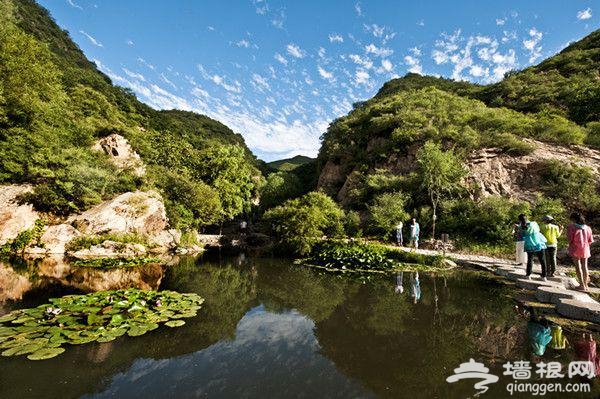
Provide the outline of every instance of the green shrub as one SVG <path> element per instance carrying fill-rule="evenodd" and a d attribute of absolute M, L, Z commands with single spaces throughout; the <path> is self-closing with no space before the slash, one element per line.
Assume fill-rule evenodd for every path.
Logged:
<path fill-rule="evenodd" d="M 278 206 L 267 211 L 264 215 L 264 220 L 272 225 L 277 237 L 277 242 L 280 248 L 287 250 L 294 254 L 305 255 L 310 252 L 314 244 L 321 240 L 321 236 L 336 237 L 342 236 L 344 232 L 343 225 L 345 214 L 331 198 L 320 192 L 311 192 L 299 198 L 289 200 Z"/>
<path fill-rule="evenodd" d="M 8 254 L 12 253 L 14 254 L 22 252 L 26 248 L 32 244 L 38 244 L 39 240 L 42 236 L 45 225 L 41 219 L 37 219 L 35 223 L 33 228 L 20 232 L 14 239 L 1 246 L 0 247 L 0 254 Z"/>

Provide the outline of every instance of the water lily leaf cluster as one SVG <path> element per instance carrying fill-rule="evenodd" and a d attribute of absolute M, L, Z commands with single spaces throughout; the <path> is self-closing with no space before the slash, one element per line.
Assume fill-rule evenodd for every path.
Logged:
<path fill-rule="evenodd" d="M 54 357 L 62 353 L 66 344 L 76 345 L 92 342 L 108 342 L 125 335 L 133 337 L 142 335 L 157 328 L 162 323 L 171 327 L 177 327 L 185 324 L 184 318 L 195 317 L 204 300 L 196 294 L 184 294 L 171 291 L 145 291 L 134 289 L 104 291 L 83 295 L 69 295 L 59 298 L 50 299 L 50 303 L 33 308 L 17 310 L 0 317 L 0 350 L 2 356 L 12 356 L 25 355 L 32 360 L 41 360 Z"/>
<path fill-rule="evenodd" d="M 350 270 L 376 271 L 413 270 L 432 270 L 442 267 L 443 256 L 429 256 L 400 250 L 396 250 L 382 245 L 363 243 L 336 241 L 329 241 L 316 246 L 310 257 L 304 260 L 304 263 L 320 266 L 331 269 Z"/>

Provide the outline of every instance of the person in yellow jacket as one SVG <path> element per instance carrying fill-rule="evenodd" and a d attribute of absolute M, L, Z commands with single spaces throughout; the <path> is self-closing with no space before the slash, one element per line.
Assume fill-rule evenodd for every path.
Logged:
<path fill-rule="evenodd" d="M 563 227 L 554 223 L 554 218 L 550 215 L 545 215 L 542 219 L 543 224 L 540 229 L 547 241 L 546 243 L 545 256 L 548 269 L 548 277 L 553 277 L 556 270 L 557 262 L 556 257 L 558 241 L 558 237 L 563 233 Z"/>

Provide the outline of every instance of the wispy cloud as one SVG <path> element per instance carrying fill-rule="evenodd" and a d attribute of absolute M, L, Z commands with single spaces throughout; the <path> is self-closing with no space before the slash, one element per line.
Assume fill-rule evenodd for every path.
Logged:
<path fill-rule="evenodd" d="M 135 44 L 133 40 L 129 39 L 126 42 L 127 45 L 130 46 L 134 46 Z"/>
<path fill-rule="evenodd" d="M 66 0 L 66 1 L 71 7 L 81 10 L 83 10 L 83 8 L 72 0 Z"/>
<path fill-rule="evenodd" d="M 587 9 L 579 11 L 577 14 L 577 19 L 580 20 L 586 20 L 591 18 L 592 16 L 592 10 L 591 8 L 587 8 Z"/>
<path fill-rule="evenodd" d="M 506 18 L 498 18 L 500 19 L 496 19 L 496 25 L 500 26 L 505 25 L 506 21 Z"/>
<path fill-rule="evenodd" d="M 394 51 L 388 48 L 381 47 L 377 47 L 376 45 L 371 43 L 365 47 L 365 50 L 367 54 L 371 53 L 372 54 L 379 57 L 388 57 L 393 54 Z"/>
<path fill-rule="evenodd" d="M 286 50 L 288 54 L 296 58 L 303 58 L 306 56 L 306 52 L 303 50 L 298 46 L 294 44 L 289 44 L 286 46 Z"/>
<path fill-rule="evenodd" d="M 343 43 L 344 41 L 343 37 L 341 35 L 337 34 L 330 34 L 329 37 L 329 41 L 332 43 L 336 42 Z"/>
<path fill-rule="evenodd" d="M 155 70 L 155 66 L 149 63 L 144 59 L 140 57 L 136 60 L 138 60 L 138 62 L 152 70 Z"/>
<path fill-rule="evenodd" d="M 123 72 L 128 76 L 135 79 L 142 81 L 146 81 L 145 77 L 141 74 L 136 72 L 130 71 L 130 70 L 126 68 L 122 68 Z"/>
<path fill-rule="evenodd" d="M 242 39 L 235 43 L 236 46 L 239 47 L 249 48 L 250 46 L 250 42 L 247 40 L 246 39 Z"/>
<path fill-rule="evenodd" d="M 284 10 L 280 10 L 271 20 L 271 24 L 275 27 L 279 29 L 283 29 L 284 28 L 284 24 L 286 17 Z"/>
<path fill-rule="evenodd" d="M 264 15 L 269 11 L 269 7 L 266 0 L 253 0 L 252 3 L 255 7 L 255 10 L 257 14 Z"/>
<path fill-rule="evenodd" d="M 542 47 L 540 44 L 543 36 L 542 32 L 539 31 L 534 27 L 529 30 L 529 37 L 522 42 L 524 48 L 528 51 L 529 55 L 529 63 L 533 63 L 541 56 L 542 52 Z"/>
<path fill-rule="evenodd" d="M 88 38 L 89 41 L 95 46 L 100 47 L 104 47 L 103 44 L 87 33 L 85 31 L 81 30 L 78 32 L 80 33 Z"/>
<path fill-rule="evenodd" d="M 330 72 L 325 70 L 325 69 L 320 66 L 318 66 L 318 72 L 319 74 L 323 79 L 331 81 L 335 79 L 334 78 L 333 73 Z"/>
<path fill-rule="evenodd" d="M 404 57 L 404 61 L 405 63 L 409 68 L 408 67 L 408 72 L 419 74 L 422 74 L 423 72 L 421 63 L 419 59 L 413 56 L 409 55 L 408 55 Z"/>
<path fill-rule="evenodd" d="M 280 53 L 276 53 L 274 56 L 275 60 L 276 60 L 281 63 L 281 64 L 286 65 L 288 64 L 288 60 L 283 56 Z"/>
<path fill-rule="evenodd" d="M 417 21 L 416 25 L 423 27 L 425 26 L 425 23 L 423 19 L 422 19 L 418 21 Z"/>
<path fill-rule="evenodd" d="M 358 3 L 355 3 L 354 7 L 355 13 L 356 11 L 357 16 L 361 17 L 363 14 L 363 13 L 360 2 L 356 2 Z"/>

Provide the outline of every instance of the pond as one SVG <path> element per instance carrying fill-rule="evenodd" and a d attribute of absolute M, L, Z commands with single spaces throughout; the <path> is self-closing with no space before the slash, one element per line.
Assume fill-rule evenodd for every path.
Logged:
<path fill-rule="evenodd" d="M 469 271 L 459 271 L 443 275 L 405 273 L 396 275 L 361 278 L 324 274 L 277 259 L 248 258 L 242 256 L 229 258 L 210 257 L 182 258 L 170 266 L 146 266 L 132 270 L 109 271 L 76 269 L 59 261 L 46 260 L 36 263 L 0 263 L 0 315 L 17 308 L 36 306 L 59 295 L 128 286 L 199 293 L 206 300 L 197 317 L 186 320 L 186 325 L 173 329 L 162 327 L 138 338 L 123 337 L 111 342 L 71 346 L 57 358 L 35 362 L 24 357 L 0 358 L 0 398 L 186 398 L 190 397 L 229 398 L 471 398 L 477 391 L 473 386 L 478 380 L 464 380 L 451 384 L 445 381 L 462 364 L 472 358 L 488 367 L 490 373 L 500 377 L 499 383 L 491 384 L 481 398 L 504 398 L 509 396 L 505 388 L 514 379 L 502 375 L 506 361 L 532 360 L 527 337 L 527 321 L 515 313 L 510 287 L 504 286 L 491 275 Z M 567 364 L 572 358 L 571 350 L 555 351 L 549 347 L 543 359 Z M 594 393 L 563 394 L 559 397 L 598 397 L 598 384 L 591 384 Z M 531 397 L 531 394 L 516 394 L 512 397 Z M 566 377 L 553 382 L 570 382 Z"/>

